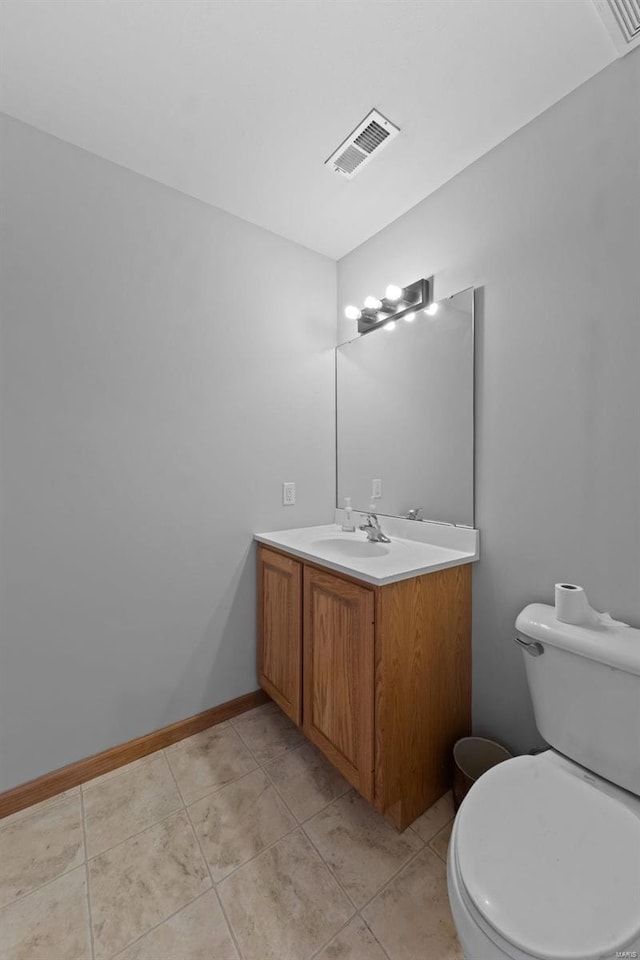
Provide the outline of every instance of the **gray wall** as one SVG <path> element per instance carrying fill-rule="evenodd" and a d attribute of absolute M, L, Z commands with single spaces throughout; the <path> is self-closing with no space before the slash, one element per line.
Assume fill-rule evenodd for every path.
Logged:
<path fill-rule="evenodd" d="M 474 725 L 477 733 L 495 736 L 521 752 L 538 743 L 521 656 L 512 642 L 515 615 L 530 601 L 553 602 L 553 584 L 561 579 L 584 584 L 593 606 L 640 624 L 640 241 L 640 114 L 635 108 L 640 87 L 640 50 L 606 69 L 339 262 L 339 308 L 362 301 L 367 293 L 380 294 L 388 282 L 405 283 L 434 273 L 437 299 L 473 284 L 482 288 L 482 308 L 477 316 L 477 453 L 476 522 L 481 532 L 481 559 L 474 572 Z M 348 322 L 340 320 L 339 341 L 353 335 Z"/>
<path fill-rule="evenodd" d="M 2 547 L 1 790 L 256 688 L 253 531 L 328 521 L 334 502 L 333 350 L 335 343 L 335 262 L 14 121 L 3 118 L 2 363 L 3 522 Z M 281 507 L 281 481 L 297 481 L 298 506 Z"/>

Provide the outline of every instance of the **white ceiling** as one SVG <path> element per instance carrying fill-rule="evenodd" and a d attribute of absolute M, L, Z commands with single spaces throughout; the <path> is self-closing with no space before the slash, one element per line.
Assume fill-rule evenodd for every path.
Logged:
<path fill-rule="evenodd" d="M 93 0 L 9 1 L 3 4 L 3 88 L 0 106 L 6 113 L 101 156 L 337 259 L 351 250 L 616 58 L 615 48 L 590 0 L 198 0 Z M 322 165 L 331 152 L 374 105 L 402 130 L 400 136 L 350 182 Z"/>

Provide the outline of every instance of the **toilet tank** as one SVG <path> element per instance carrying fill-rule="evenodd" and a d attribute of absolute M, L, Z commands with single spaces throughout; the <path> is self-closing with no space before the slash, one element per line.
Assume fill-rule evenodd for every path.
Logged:
<path fill-rule="evenodd" d="M 543 604 L 531 604 L 520 613 L 516 621 L 518 638 L 535 646 L 522 648 L 537 726 L 544 739 L 555 749 L 591 771 L 640 796 L 640 629 L 612 624 L 581 626 L 566 624 L 556 619 L 554 607 Z"/>

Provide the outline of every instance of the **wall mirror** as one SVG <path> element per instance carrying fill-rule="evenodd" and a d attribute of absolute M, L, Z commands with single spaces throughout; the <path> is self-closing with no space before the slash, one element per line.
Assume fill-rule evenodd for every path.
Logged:
<path fill-rule="evenodd" d="M 337 506 L 344 506 L 344 497 L 351 497 L 353 509 L 366 512 L 376 492 L 382 495 L 373 501 L 380 515 L 405 516 L 412 510 L 420 509 L 419 519 L 474 525 L 474 291 L 470 288 L 438 302 L 433 316 L 420 311 L 411 322 L 400 319 L 391 330 L 378 329 L 339 346 L 336 351 L 337 481 Z"/>

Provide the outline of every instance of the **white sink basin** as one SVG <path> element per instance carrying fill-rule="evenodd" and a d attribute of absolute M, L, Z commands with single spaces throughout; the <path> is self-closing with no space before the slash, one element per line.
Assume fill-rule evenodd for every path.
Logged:
<path fill-rule="evenodd" d="M 358 558 L 371 558 L 384 556 L 390 553 L 390 544 L 357 539 L 353 539 L 330 537 L 324 537 L 310 542 L 309 546 L 325 553 L 336 554 L 337 557 Z"/>
<path fill-rule="evenodd" d="M 382 585 L 442 569 L 471 562 L 478 558 L 477 531 L 464 532 L 452 526 L 396 520 L 384 516 L 382 520 L 383 531 L 391 538 L 391 543 L 369 542 L 362 532 L 344 533 L 338 524 L 333 524 L 256 534 L 255 539 L 269 546 L 375 585 Z M 423 539 L 407 538 L 406 533 L 415 534 Z M 406 535 L 395 536 L 396 530 Z"/>

